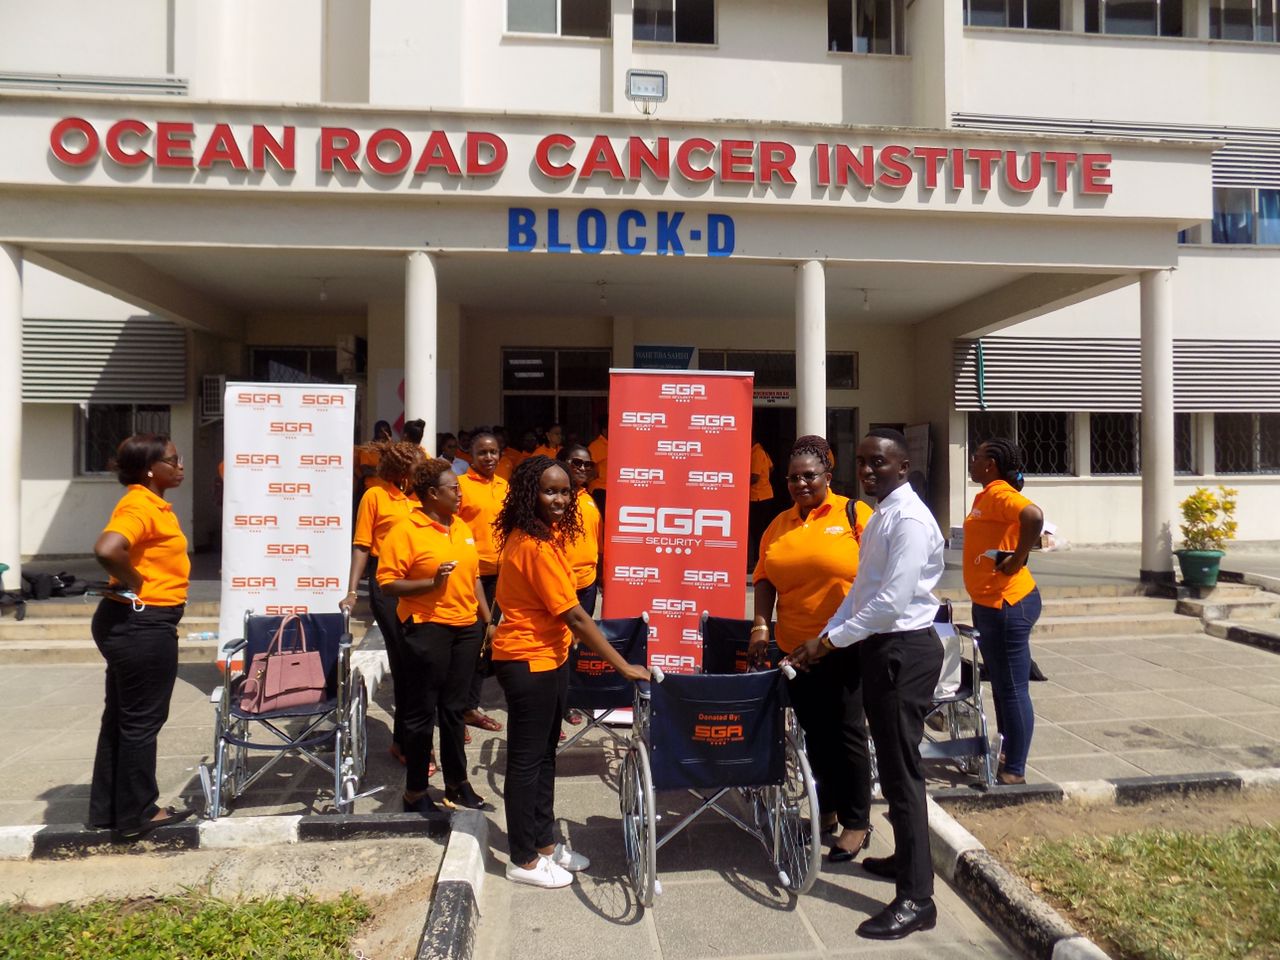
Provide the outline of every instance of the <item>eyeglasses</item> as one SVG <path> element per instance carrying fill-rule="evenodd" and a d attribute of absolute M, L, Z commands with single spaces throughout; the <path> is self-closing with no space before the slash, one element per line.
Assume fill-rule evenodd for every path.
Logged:
<path fill-rule="evenodd" d="M 595 466 L 594 460 L 577 458 L 572 458 L 568 460 L 569 465 L 575 468 L 582 469 L 591 468 Z"/>
<path fill-rule="evenodd" d="M 812 483 L 821 477 L 825 476 L 825 474 L 810 471 L 803 473 L 786 475 L 787 484 Z"/>
<path fill-rule="evenodd" d="M 175 468 L 182 468 L 184 464 L 183 456 L 174 456 L 172 457 L 161 458 L 156 462 L 163 462 Z"/>

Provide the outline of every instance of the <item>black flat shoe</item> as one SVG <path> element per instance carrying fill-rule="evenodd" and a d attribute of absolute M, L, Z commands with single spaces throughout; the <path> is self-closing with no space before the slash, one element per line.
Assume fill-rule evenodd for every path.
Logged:
<path fill-rule="evenodd" d="M 433 820 L 446 820 L 450 817 L 448 811 L 442 808 L 432 800 L 428 794 L 425 793 L 415 801 L 411 802 L 402 797 L 403 809 L 404 813 L 416 813 L 425 818 Z"/>
<path fill-rule="evenodd" d="M 858 935 L 865 938 L 881 940 L 894 940 L 901 939 L 916 931 L 932 929 L 936 925 L 937 917 L 937 909 L 932 900 L 916 901 L 905 898 L 897 898 L 876 915 L 862 923 L 857 929 Z"/>
<path fill-rule="evenodd" d="M 842 863 L 849 862 L 855 859 L 859 853 L 868 848 L 870 843 L 873 827 L 867 826 L 862 841 L 855 849 L 850 850 L 834 844 L 828 852 L 827 859 L 829 863 Z"/>
<path fill-rule="evenodd" d="M 157 829 L 183 822 L 192 816 L 194 812 L 191 808 L 178 808 L 170 806 L 163 809 L 165 816 L 147 821 L 136 828 L 120 829 L 115 831 L 115 838 L 121 842 L 132 842 L 140 839 Z"/>
<path fill-rule="evenodd" d="M 860 861 L 862 869 L 874 876 L 885 879 L 895 880 L 897 876 L 896 862 L 893 856 L 886 857 L 867 857 Z"/>

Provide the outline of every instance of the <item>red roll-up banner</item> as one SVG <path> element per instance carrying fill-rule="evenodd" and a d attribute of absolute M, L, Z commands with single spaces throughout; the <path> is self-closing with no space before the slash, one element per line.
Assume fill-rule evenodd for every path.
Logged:
<path fill-rule="evenodd" d="M 604 617 L 633 617 L 646 610 L 650 615 L 649 663 L 678 673 L 700 670 L 699 618 L 703 610 L 717 616 L 742 618 L 745 610 L 748 504 L 753 376 L 749 373 L 690 372 L 658 370 L 614 370 L 610 372 L 608 473 L 606 483 Z"/>

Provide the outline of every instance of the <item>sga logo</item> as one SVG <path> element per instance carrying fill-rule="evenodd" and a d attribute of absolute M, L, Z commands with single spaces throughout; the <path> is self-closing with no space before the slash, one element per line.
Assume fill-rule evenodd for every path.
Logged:
<path fill-rule="evenodd" d="M 273 515 L 235 515 L 233 521 L 234 526 L 246 528 L 275 528 L 279 526 L 278 517 Z"/>
<path fill-rule="evenodd" d="M 695 657 L 687 655 L 665 654 L 654 654 L 649 657 L 650 666 L 677 673 L 692 672 L 696 670 Z"/>
<path fill-rule="evenodd" d="M 305 515 L 298 517 L 298 528 L 313 528 L 328 529 L 341 527 L 344 519 L 340 516 Z"/>
<path fill-rule="evenodd" d="M 710 490 L 716 490 L 734 487 L 734 476 L 732 472 L 722 471 L 689 470 L 687 474 L 687 480 L 688 484 Z"/>
<path fill-rule="evenodd" d="M 727 510 L 703 508 L 628 506 L 620 507 L 618 531 L 624 533 L 687 535 L 702 536 L 708 531 L 727 537 L 731 535 L 731 513 Z"/>
<path fill-rule="evenodd" d="M 274 588 L 278 585 L 275 577 L 267 577 L 237 576 L 232 578 L 231 585 L 233 589 L 253 589 Z"/>
<path fill-rule="evenodd" d="M 657 455 L 670 457 L 674 459 L 685 459 L 691 457 L 701 457 L 703 453 L 702 443 L 698 441 L 670 440 L 658 440 L 656 450 Z"/>
<path fill-rule="evenodd" d="M 303 543 L 299 544 L 289 543 L 274 543 L 266 545 L 266 556 L 288 557 L 293 556 L 310 556 L 310 545 Z"/>
<path fill-rule="evenodd" d="M 707 396 L 705 384 L 681 383 L 665 383 L 660 386 L 660 396 L 664 399 L 671 399 L 677 402 L 689 402 L 693 400 L 705 400 Z"/>
<path fill-rule="evenodd" d="M 658 582 L 660 578 L 660 571 L 655 567 L 615 565 L 613 569 L 613 579 L 632 585 L 641 585 Z"/>
<path fill-rule="evenodd" d="M 617 478 L 620 483 L 626 483 L 640 487 L 645 487 L 651 484 L 661 484 L 665 482 L 663 468 L 622 467 L 618 469 Z"/>
<path fill-rule="evenodd" d="M 709 589 L 717 587 L 730 587 L 730 577 L 728 571 L 718 570 L 688 570 L 683 571 L 682 583 L 687 586 L 692 586 L 702 589 Z"/>
<path fill-rule="evenodd" d="M 336 466 L 341 467 L 343 462 L 343 457 L 339 454 L 301 454 L 299 458 L 299 466 L 321 467 Z"/>
<path fill-rule="evenodd" d="M 244 404 L 257 406 L 272 405 L 278 405 L 282 404 L 282 397 L 280 393 L 258 392 L 241 392 L 237 394 L 236 400 L 237 404 Z"/>
<path fill-rule="evenodd" d="M 655 598 L 650 602 L 653 612 L 671 616 L 677 616 L 685 614 L 696 614 L 698 610 L 697 602 L 691 599 Z"/>
<path fill-rule="evenodd" d="M 710 433 L 718 433 L 724 430 L 736 430 L 736 418 L 732 415 L 717 415 L 713 414 L 699 415 L 690 415 L 690 429 L 704 431 Z"/>
<path fill-rule="evenodd" d="M 294 436 L 303 434 L 312 435 L 314 432 L 312 423 L 300 421 L 271 421 L 269 427 L 270 433 Z"/>
<path fill-rule="evenodd" d="M 334 406 L 345 406 L 345 395 L 340 393 L 330 394 L 317 393 L 319 394 L 302 394 L 302 405 L 323 407 Z"/>
<path fill-rule="evenodd" d="M 311 495 L 312 491 L 311 484 L 307 483 L 289 482 L 272 482 L 268 484 L 268 494 L 277 495 Z"/>
<path fill-rule="evenodd" d="M 269 605 L 265 607 L 265 614 L 269 616 L 276 616 L 292 614 L 307 614 L 310 608 L 306 605 Z"/>
<path fill-rule="evenodd" d="M 245 453 L 243 454 L 236 454 L 233 461 L 236 466 L 280 466 L 280 459 L 278 455 L 261 453 Z"/>
<path fill-rule="evenodd" d="M 621 426 L 630 427 L 645 431 L 658 427 L 666 428 L 667 424 L 667 417 L 665 413 L 636 411 L 624 411 L 621 415 Z"/>
<path fill-rule="evenodd" d="M 340 582 L 338 577 L 301 576 L 296 578 L 296 589 L 336 589 L 340 587 Z"/>

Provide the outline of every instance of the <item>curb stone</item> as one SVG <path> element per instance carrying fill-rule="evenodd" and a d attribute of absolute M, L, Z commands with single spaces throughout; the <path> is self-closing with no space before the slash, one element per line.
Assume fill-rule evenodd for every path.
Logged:
<path fill-rule="evenodd" d="M 940 803 L 945 802 L 959 810 L 1007 806 L 1039 800 L 1093 804 L 1133 805 L 1164 796 L 1252 789 L 1280 789 L 1280 767 L 1255 770 L 1031 785 L 1035 790 L 1008 787 L 982 792 L 964 789 L 939 791 L 928 796 L 930 843 L 935 871 L 950 883 L 1006 939 L 1035 960 L 1109 960 L 1104 951 L 1074 927 L 987 851 L 981 842 L 955 820 Z"/>
<path fill-rule="evenodd" d="M 450 837 L 440 869 L 415 958 L 419 960 L 468 960 L 472 957 L 479 918 L 479 901 L 485 874 L 485 858 L 488 847 L 488 820 L 481 811 L 459 810 L 453 814 Z"/>
<path fill-rule="evenodd" d="M 0 827 L 0 860 L 64 859 L 95 854 L 119 854 L 202 849 L 226 849 L 305 842 L 368 839 L 391 836 L 422 836 L 440 839 L 448 837 L 450 827 L 446 818 L 430 820 L 416 814 L 302 815 L 222 818 L 216 821 L 195 821 L 159 828 L 140 841 L 126 844 L 113 842 L 111 831 L 91 828 L 81 824 L 32 825 Z"/>

